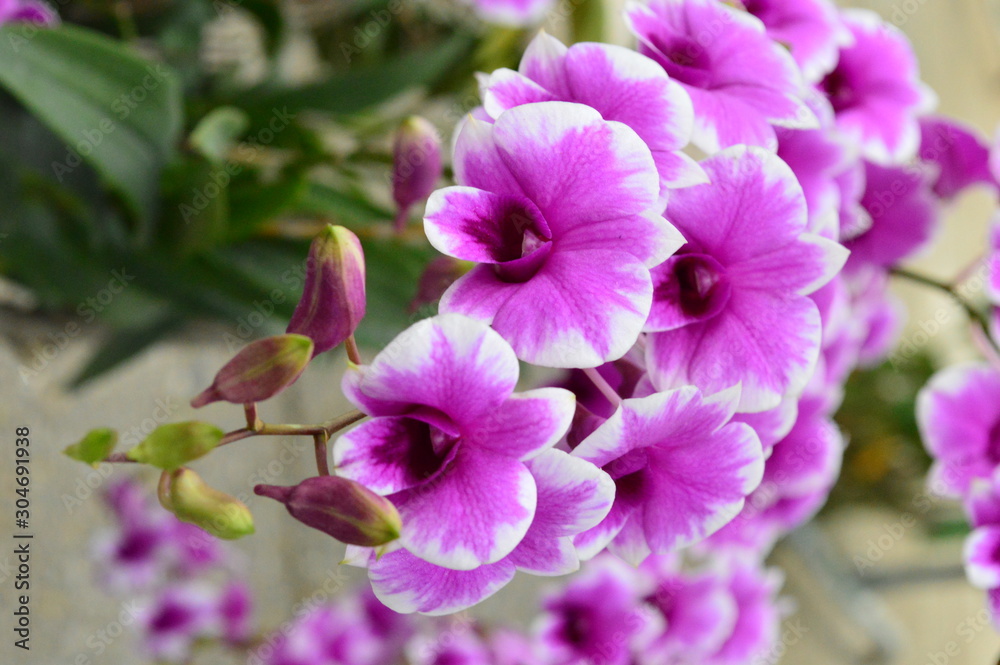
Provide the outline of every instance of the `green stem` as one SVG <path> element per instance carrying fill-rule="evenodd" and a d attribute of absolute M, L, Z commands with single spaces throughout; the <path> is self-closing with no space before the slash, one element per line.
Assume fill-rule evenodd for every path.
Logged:
<path fill-rule="evenodd" d="M 334 433 L 357 422 L 366 417 L 364 413 L 355 409 L 323 423 L 310 425 L 286 424 L 272 424 L 262 423 L 253 412 L 254 422 L 258 425 L 253 428 L 248 427 L 242 428 L 226 433 L 217 445 L 216 449 L 246 438 L 257 436 L 292 436 L 299 435 L 317 437 L 323 437 L 325 442 Z M 127 458 L 125 452 L 119 452 L 108 456 L 104 461 L 111 463 L 135 463 Z"/>
<path fill-rule="evenodd" d="M 949 295 L 984 332 L 991 345 L 996 349 L 996 344 L 990 335 L 990 324 L 987 316 L 957 292 L 954 285 L 937 279 L 901 268 L 891 268 L 890 274 L 941 291 Z"/>

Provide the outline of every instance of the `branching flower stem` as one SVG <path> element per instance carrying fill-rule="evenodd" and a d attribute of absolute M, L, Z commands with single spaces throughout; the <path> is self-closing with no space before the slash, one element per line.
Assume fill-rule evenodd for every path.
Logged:
<path fill-rule="evenodd" d="M 315 441 L 322 437 L 324 449 L 331 435 L 365 418 L 367 414 L 355 409 L 323 423 L 302 425 L 296 424 L 270 424 L 262 422 L 256 415 L 256 406 L 245 405 L 249 426 L 226 433 L 215 448 L 224 446 L 246 438 L 257 436 L 313 436 Z M 110 454 L 104 461 L 111 463 L 133 463 L 126 456 L 126 452 Z"/>
<path fill-rule="evenodd" d="M 892 268 L 891 274 L 909 281 L 942 291 L 947 294 L 965 311 L 968 316 L 984 333 L 994 351 L 998 350 L 996 344 L 989 335 L 990 325 L 988 317 L 959 293 L 956 287 L 956 283 L 949 283 L 901 268 Z"/>

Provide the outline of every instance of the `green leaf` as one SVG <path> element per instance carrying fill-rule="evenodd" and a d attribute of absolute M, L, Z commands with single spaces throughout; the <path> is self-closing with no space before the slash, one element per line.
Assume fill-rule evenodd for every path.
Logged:
<path fill-rule="evenodd" d="M 227 232 L 229 215 L 228 192 L 232 177 L 230 166 L 214 162 L 198 155 L 192 155 L 169 166 L 163 174 L 163 209 L 156 235 L 161 246 L 178 250 L 182 255 L 215 247 L 224 240 Z"/>
<path fill-rule="evenodd" d="M 229 188 L 229 224 L 228 237 L 230 241 L 243 240 L 254 235 L 261 226 L 273 221 L 290 210 L 299 208 L 299 202 L 307 192 L 307 181 L 303 173 L 297 172 L 288 173 L 273 183 L 261 184 L 256 173 L 249 173 L 235 177 Z"/>
<path fill-rule="evenodd" d="M 127 458 L 136 462 L 148 464 L 165 470 L 172 471 L 191 461 L 207 454 L 216 447 L 224 435 L 222 430 L 210 424 L 196 421 L 163 425 L 157 428 L 144 440 L 126 453 Z"/>
<path fill-rule="evenodd" d="M 414 246 L 395 239 L 371 239 L 361 236 L 367 267 L 367 290 L 368 298 L 366 314 L 356 333 L 359 343 L 372 348 L 381 348 L 390 342 L 395 336 L 418 318 L 410 313 L 410 305 L 416 295 L 419 279 L 430 260 L 439 254 L 430 246 Z"/>
<path fill-rule="evenodd" d="M 236 105 L 246 108 L 253 116 L 255 125 L 263 123 L 276 110 L 293 115 L 307 109 L 324 111 L 336 114 L 352 114 L 385 101 L 407 89 L 433 84 L 469 54 L 473 41 L 468 35 L 458 33 L 432 48 L 415 51 L 375 66 L 355 69 L 321 82 L 293 89 L 255 89 L 238 98 Z"/>
<path fill-rule="evenodd" d="M 0 83 L 24 104 L 72 149 L 66 162 L 52 165 L 58 180 L 73 169 L 77 157 L 89 162 L 107 183 L 120 194 L 132 213 L 144 221 L 153 218 L 161 168 L 171 159 L 182 125 L 181 92 L 175 74 L 163 65 L 146 62 L 121 43 L 85 29 L 67 25 L 52 29 L 36 30 L 29 39 L 23 25 L 8 25 L 0 28 Z"/>
<path fill-rule="evenodd" d="M 382 224 L 388 227 L 392 222 L 393 216 L 391 212 L 376 206 L 361 197 L 353 196 L 321 183 L 312 182 L 308 186 L 297 208 L 302 212 L 328 218 L 333 222 L 355 229 L 374 224 Z"/>
<path fill-rule="evenodd" d="M 87 434 L 77 443 L 64 448 L 64 454 L 71 458 L 88 464 L 96 468 L 102 460 L 110 454 L 116 445 L 118 438 L 117 432 L 109 428 L 99 428 L 91 431 Z"/>
<path fill-rule="evenodd" d="M 240 109 L 228 106 L 224 106 L 215 109 L 202 118 L 191 132 L 189 139 L 191 146 L 205 157 L 216 162 L 224 162 L 237 139 L 245 133 L 249 127 L 250 123 L 248 116 Z"/>

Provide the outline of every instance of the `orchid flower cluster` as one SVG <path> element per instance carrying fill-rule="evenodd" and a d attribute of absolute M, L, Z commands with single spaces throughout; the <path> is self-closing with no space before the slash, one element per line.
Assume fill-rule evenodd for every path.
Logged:
<path fill-rule="evenodd" d="M 244 504 L 205 485 L 186 465 L 219 447 L 259 435 L 306 435 L 315 439 L 318 475 L 291 487 L 260 485 L 254 491 L 283 503 L 293 517 L 348 544 L 346 562 L 366 568 L 375 598 L 394 612 L 445 615 L 468 609 L 501 590 L 518 573 L 547 577 L 585 571 L 549 601 L 523 659 L 503 660 L 472 630 L 454 641 L 464 658 L 486 662 L 605 663 L 658 662 L 747 663 L 772 651 L 786 606 L 775 598 L 779 579 L 762 563 L 779 538 L 817 513 L 838 476 L 845 440 L 832 418 L 851 370 L 880 361 L 893 345 L 901 315 L 886 286 L 900 264 L 927 244 L 946 204 L 972 184 L 997 188 L 996 156 L 976 133 L 931 112 L 934 102 L 904 34 L 869 11 L 839 10 L 827 0 L 654 0 L 625 10 L 636 49 L 591 42 L 569 46 L 542 32 L 527 47 L 519 66 L 478 76 L 482 102 L 457 127 L 451 159 L 455 184 L 432 191 L 441 174 L 440 140 L 427 122 L 408 121 L 398 137 L 393 185 L 401 234 L 412 206 L 427 198 L 422 230 L 444 258 L 432 265 L 419 297 L 438 301 L 438 314 L 416 322 L 365 364 L 352 336 L 366 309 L 364 253 L 358 238 L 346 228 L 329 226 L 312 244 L 303 296 L 285 334 L 252 342 L 232 359 L 191 406 L 223 401 L 245 406 L 246 427 L 227 433 L 198 421 L 164 426 L 132 450 L 113 454 L 114 434 L 97 430 L 68 452 L 81 460 L 148 463 L 162 470 L 159 498 L 177 517 L 225 539 L 248 535 L 255 527 Z M 934 476 L 968 500 L 977 529 L 969 544 L 970 574 L 981 587 L 1000 589 L 994 470 L 1000 462 L 1000 371 L 993 365 L 950 369 L 927 388 L 920 407 L 928 445 L 939 458 Z M 255 406 L 293 384 L 315 356 L 343 344 L 350 360 L 341 388 L 356 410 L 315 426 L 262 423 Z M 343 612 L 335 608 L 302 621 L 288 641 L 289 663 L 320 642 L 338 654 L 377 629 L 329 633 Z M 523 386 L 522 363 L 551 372 L 542 385 Z"/>
<path fill-rule="evenodd" d="M 255 632 L 251 618 L 252 594 L 237 578 L 242 568 L 236 553 L 193 526 L 181 522 L 148 501 L 138 483 L 118 480 L 102 495 L 114 517 L 114 527 L 96 537 L 92 555 L 105 590 L 122 598 L 129 613 L 126 624 L 138 624 L 141 651 L 159 663 L 188 663 L 200 645 L 217 642 L 246 655 L 248 665 L 436 665 L 457 662 L 473 665 L 518 665 L 522 664 L 668 662 L 694 655 L 707 664 L 740 663 L 757 654 L 780 655 L 776 632 L 780 618 L 789 612 L 789 604 L 778 598 L 780 574 L 738 557 L 721 566 L 716 564 L 683 571 L 677 556 L 652 556 L 636 568 L 607 553 L 597 557 L 563 589 L 550 589 L 542 600 L 538 617 L 527 630 L 480 624 L 464 613 L 449 617 L 418 620 L 385 607 L 368 588 L 359 588 L 330 602 L 304 601 L 291 619 L 267 635 Z"/>
<path fill-rule="evenodd" d="M 96 563 L 98 580 L 106 591 L 122 600 L 121 625 L 135 627 L 145 654 L 155 662 L 187 662 L 197 642 L 220 643 L 233 650 L 244 650 L 252 633 L 252 601 L 249 588 L 241 581 L 242 569 L 237 553 L 229 550 L 202 529 L 180 521 L 171 514 L 152 504 L 141 487 L 134 482 L 118 480 L 104 492 L 103 497 L 114 518 L 113 526 L 95 536 L 91 556 Z M 109 644 L 98 641 L 87 644 L 100 655 Z"/>
<path fill-rule="evenodd" d="M 519 665 L 523 664 L 668 662 L 745 663 L 756 657 L 776 659 L 782 652 L 776 631 L 780 617 L 788 611 L 787 604 L 776 599 L 781 576 L 774 570 L 762 571 L 753 564 L 737 562 L 727 568 L 680 572 L 675 558 L 653 556 L 637 569 L 612 556 L 602 554 L 564 588 L 546 595 L 535 623 L 526 631 L 479 624 L 465 614 L 417 621 L 387 609 L 366 589 L 335 604 L 312 608 L 264 641 L 249 662 L 267 665 L 389 665 L 406 662 L 415 665 L 443 665 L 456 662 L 471 665 Z"/>

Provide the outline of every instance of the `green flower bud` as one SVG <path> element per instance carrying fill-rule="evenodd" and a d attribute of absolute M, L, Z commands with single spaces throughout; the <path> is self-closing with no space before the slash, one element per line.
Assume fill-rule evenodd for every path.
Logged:
<path fill-rule="evenodd" d="M 307 336 L 295 334 L 285 334 L 266 338 L 250 343 L 232 358 L 216 375 L 212 385 L 192 400 L 191 407 L 198 408 L 216 401 L 225 401 L 238 404 L 245 404 L 265 400 L 279 393 L 297 380 L 313 355 L 313 341 Z"/>
<path fill-rule="evenodd" d="M 134 462 L 145 463 L 169 471 L 176 469 L 190 461 L 203 456 L 216 447 L 224 435 L 223 431 L 216 427 L 207 423 L 192 421 L 164 425 L 157 428 L 144 440 L 126 453 L 126 457 Z"/>
<path fill-rule="evenodd" d="M 245 504 L 233 497 L 210 487 L 192 469 L 183 468 L 170 472 L 168 482 L 162 483 L 159 494 L 160 502 L 180 520 L 197 526 L 218 538 L 230 540 L 252 534 L 255 530 L 252 515 Z"/>
<path fill-rule="evenodd" d="M 64 454 L 71 458 L 88 464 L 96 468 L 104 458 L 112 452 L 117 442 L 118 436 L 115 430 L 107 428 L 100 428 L 89 431 L 78 443 L 69 446 L 64 449 Z"/>

